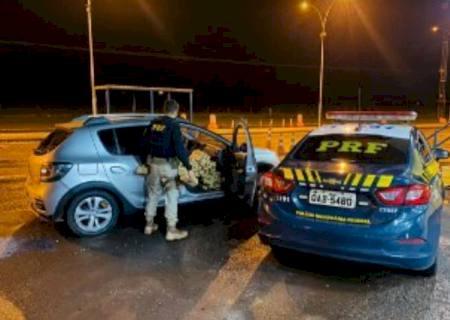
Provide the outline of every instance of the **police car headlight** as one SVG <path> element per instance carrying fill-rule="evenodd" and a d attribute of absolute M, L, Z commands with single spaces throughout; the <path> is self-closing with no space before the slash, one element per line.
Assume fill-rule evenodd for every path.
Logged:
<path fill-rule="evenodd" d="M 40 181 L 43 182 L 54 182 L 59 180 L 67 174 L 73 166 L 73 164 L 64 162 L 51 162 L 53 163 L 48 163 L 41 166 L 40 173 Z"/>

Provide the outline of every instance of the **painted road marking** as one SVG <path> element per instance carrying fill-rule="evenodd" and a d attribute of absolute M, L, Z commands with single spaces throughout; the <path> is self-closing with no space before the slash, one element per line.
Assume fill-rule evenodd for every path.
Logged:
<path fill-rule="evenodd" d="M 185 318 L 185 319 L 194 320 L 225 319 L 232 310 L 233 306 L 247 287 L 257 269 L 270 252 L 269 248 L 260 244 L 258 236 L 255 235 L 251 238 L 232 251 L 228 260 L 222 267 L 201 298 Z"/>

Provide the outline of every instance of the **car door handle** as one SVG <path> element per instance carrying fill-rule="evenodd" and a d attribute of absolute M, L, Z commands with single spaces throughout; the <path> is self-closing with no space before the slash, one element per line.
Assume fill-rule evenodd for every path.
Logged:
<path fill-rule="evenodd" d="M 127 169 L 121 166 L 112 166 L 110 169 L 111 173 L 118 174 L 122 174 L 128 171 L 127 170 Z"/>

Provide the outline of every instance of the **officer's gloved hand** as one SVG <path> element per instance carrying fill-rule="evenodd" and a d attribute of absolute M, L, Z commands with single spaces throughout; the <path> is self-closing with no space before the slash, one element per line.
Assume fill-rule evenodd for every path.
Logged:
<path fill-rule="evenodd" d="M 149 169 L 148 165 L 144 164 L 140 164 L 142 165 L 139 165 L 136 169 L 135 173 L 138 175 L 142 175 L 144 176 L 148 175 L 150 170 Z"/>

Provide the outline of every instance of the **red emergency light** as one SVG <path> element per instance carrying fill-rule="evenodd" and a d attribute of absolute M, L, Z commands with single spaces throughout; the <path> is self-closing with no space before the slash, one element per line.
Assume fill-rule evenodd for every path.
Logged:
<path fill-rule="evenodd" d="M 326 117 L 328 120 L 332 120 L 350 122 L 380 122 L 411 121 L 415 121 L 417 118 L 417 113 L 414 111 L 331 111 L 326 113 Z"/>

